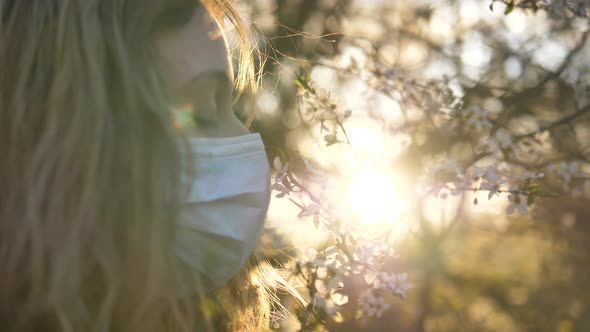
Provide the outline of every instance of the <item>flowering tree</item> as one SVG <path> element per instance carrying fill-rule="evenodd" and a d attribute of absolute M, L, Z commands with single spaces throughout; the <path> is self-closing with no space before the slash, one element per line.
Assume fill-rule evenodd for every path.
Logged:
<path fill-rule="evenodd" d="M 438 1 L 432 4 L 421 2 L 366 2 L 352 1 L 250 2 L 248 8 L 271 46 L 263 84 L 269 88 L 260 95 L 257 125 L 271 151 L 275 173 L 272 186 L 275 201 L 289 201 L 301 221 L 310 220 L 323 239 L 314 246 L 297 248 L 294 257 L 283 262 L 294 284 L 306 293 L 307 306 L 295 310 L 299 331 L 320 330 L 336 322 L 365 321 L 379 317 L 411 292 L 414 285 L 423 306 L 412 328 L 418 331 L 427 330 L 434 275 L 430 269 L 411 271 L 401 245 L 409 238 L 419 237 L 440 245 L 463 225 L 476 219 L 482 205 L 501 218 L 528 218 L 531 212 L 564 197 L 589 198 L 590 142 L 588 121 L 590 110 L 590 50 L 587 0 L 491 1 Z M 354 201 L 368 200 L 370 204 L 357 212 L 345 198 L 355 197 Z M 435 227 L 432 210 L 443 211 Z M 396 184 L 388 183 L 392 173 L 398 174 Z M 362 190 L 361 196 L 341 193 Z M 361 187 L 350 184 L 360 178 Z M 381 190 L 389 185 L 394 191 Z"/>

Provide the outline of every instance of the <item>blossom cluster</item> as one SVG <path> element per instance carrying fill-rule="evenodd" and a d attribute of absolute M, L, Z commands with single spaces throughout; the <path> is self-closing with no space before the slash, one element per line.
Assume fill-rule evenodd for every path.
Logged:
<path fill-rule="evenodd" d="M 518 176 L 509 177 L 503 174 L 497 167 L 490 165 L 483 167 L 475 166 L 469 169 L 463 169 L 455 160 L 445 160 L 444 162 L 432 164 L 428 169 L 426 176 L 421 179 L 424 187 L 424 193 L 431 194 L 438 198 L 445 199 L 451 195 L 456 196 L 460 195 L 466 192 L 485 192 L 488 200 L 496 196 L 504 196 L 508 202 L 507 213 L 511 214 L 516 211 L 523 215 L 527 214 L 529 206 L 533 204 L 536 198 L 542 198 L 548 195 L 539 188 L 535 181 L 544 177 L 544 173 L 538 173 L 526 172 Z M 478 198 L 474 198 L 474 205 L 478 204 Z"/>
<path fill-rule="evenodd" d="M 387 263 L 397 258 L 393 245 L 390 241 L 378 240 L 374 237 L 364 233 L 361 226 L 339 220 L 334 212 L 334 206 L 326 196 L 321 193 L 312 193 L 297 177 L 291 170 L 288 162 L 283 162 L 277 157 L 274 161 L 275 175 L 272 187 L 277 198 L 291 198 L 297 196 L 302 203 L 296 203 L 301 211 L 299 215 L 301 218 L 312 217 L 317 228 L 330 234 L 335 244 L 318 250 L 310 248 L 289 266 L 293 278 L 301 278 L 309 293 L 311 303 L 310 308 L 316 310 L 320 309 L 334 320 L 338 320 L 342 306 L 358 304 L 359 312 L 367 316 L 379 316 L 387 307 L 384 296 L 386 290 L 390 290 L 390 294 L 405 299 L 407 289 L 411 289 L 411 283 L 407 281 L 407 274 L 402 272 L 387 272 Z M 357 279 L 365 283 L 363 289 L 367 290 L 354 301 L 350 301 L 350 295 L 346 293 L 346 285 Z M 325 188 L 325 181 L 321 181 L 321 174 L 324 178 L 328 176 L 314 167 L 310 161 L 306 161 L 307 169 L 322 184 L 320 188 Z"/>
<path fill-rule="evenodd" d="M 338 202 L 334 202 L 327 192 L 332 182 L 330 175 L 319 167 L 310 159 L 298 155 L 304 166 L 304 176 L 300 176 L 301 168 L 295 169 L 285 156 L 276 158 L 273 162 L 275 173 L 272 188 L 276 197 L 289 200 L 299 208 L 299 218 L 312 218 L 317 229 L 327 233 L 330 240 L 324 248 L 308 250 L 293 261 L 289 269 L 293 277 L 302 281 L 309 295 L 310 303 L 307 308 L 306 313 L 319 311 L 337 322 L 341 318 L 342 309 L 346 306 L 353 306 L 363 317 L 381 316 L 391 305 L 391 298 L 405 298 L 407 292 L 412 286 L 405 271 L 392 271 L 390 262 L 398 259 L 395 248 L 395 241 L 389 241 L 389 234 L 371 234 L 363 231 L 362 226 L 342 219 L 338 212 Z M 419 182 L 423 196 L 433 195 L 442 199 L 467 193 L 475 193 L 474 205 L 479 204 L 477 193 L 482 193 L 489 199 L 505 199 L 507 214 L 518 213 L 525 216 L 537 200 L 553 196 L 550 192 L 542 189 L 540 183 L 546 174 L 537 170 L 517 170 L 506 163 L 507 158 L 526 159 L 535 151 L 536 136 L 532 135 L 515 135 L 507 128 L 497 125 L 501 110 L 480 106 L 463 107 L 463 102 L 449 90 L 437 84 L 421 85 L 407 81 L 405 93 L 396 97 L 427 100 L 427 110 L 436 115 L 446 115 L 438 120 L 440 125 L 437 129 L 442 133 L 450 128 L 459 128 L 474 139 L 474 151 L 478 157 L 473 161 L 461 163 L 451 158 L 430 159 Z M 309 78 L 299 77 L 297 82 L 300 87 L 299 95 L 307 122 L 318 127 L 327 146 L 339 143 L 352 145 L 346 133 L 345 122 L 351 115 L 350 110 L 343 110 L 329 92 L 313 87 Z M 569 164 L 545 171 L 562 177 L 567 184 L 574 177 L 577 169 Z M 405 86 L 398 84 L 388 85 L 372 80 L 382 92 Z M 350 287 L 358 285 L 358 279 L 363 283 L 361 294 L 350 293 Z M 398 80 L 402 73 L 395 72 L 390 80 Z M 411 134 L 412 126 L 406 125 L 401 128 Z M 363 71 L 364 75 L 370 78 L 370 71 Z M 383 78 L 382 73 L 372 73 Z"/>
<path fill-rule="evenodd" d="M 560 18 L 566 17 L 568 12 L 569 12 L 578 17 L 588 17 L 588 10 L 590 7 L 590 0 L 523 0 L 519 1 L 493 0 L 491 7 L 492 9 L 495 2 L 504 2 L 508 7 L 504 10 L 507 14 L 511 12 L 516 5 L 522 8 L 538 9 L 542 9 L 546 10 Z"/>
<path fill-rule="evenodd" d="M 542 0 L 538 2 L 539 7 L 548 9 L 552 12 L 556 14 L 560 17 L 566 17 L 566 11 L 569 11 L 578 16 L 583 17 L 588 17 L 588 8 L 590 8 L 590 0 Z"/>
<path fill-rule="evenodd" d="M 570 124 L 575 117 L 547 121 L 530 116 L 514 116 L 507 100 L 514 97 L 498 93 L 465 97 L 466 92 L 456 93 L 448 79 L 419 82 L 398 67 L 384 64 L 377 59 L 368 57 L 364 63 L 353 61 L 340 69 L 338 74 L 355 76 L 363 81 L 367 88 L 395 102 L 390 105 L 399 105 L 400 121 L 386 129 L 405 134 L 411 142 L 408 146 L 417 151 L 405 151 L 412 166 L 417 165 L 418 189 L 422 199 L 431 195 L 444 200 L 452 196 L 472 196 L 474 205 L 479 205 L 479 199 L 503 201 L 506 215 L 516 214 L 525 215 L 539 200 L 556 196 L 545 184 L 556 177 L 565 190 L 569 190 L 580 177 L 582 168 L 580 162 L 564 160 L 549 161 L 547 151 L 557 151 L 553 128 Z M 328 192 L 333 179 L 310 159 L 301 156 L 294 162 L 284 153 L 273 161 L 275 173 L 272 188 L 276 197 L 289 200 L 299 208 L 299 217 L 312 219 L 317 229 L 327 234 L 328 241 L 320 248 L 305 250 L 288 266 L 293 278 L 301 280 L 308 293 L 310 303 L 305 312 L 320 312 L 334 320 L 338 320 L 344 308 L 353 307 L 363 317 L 379 317 L 391 307 L 392 299 L 404 298 L 413 285 L 407 280 L 412 278 L 406 271 L 393 269 L 390 263 L 398 259 L 395 241 L 391 241 L 387 230 L 377 235 L 364 232 L 361 223 L 351 223 L 339 214 L 339 205 Z M 297 76 L 299 103 L 302 119 L 313 130 L 318 130 L 326 146 L 339 144 L 352 145 L 346 130 L 347 121 L 352 120 L 351 111 L 339 105 L 336 93 L 314 87 L 309 76 Z M 573 7 L 574 1 L 561 3 L 569 9 L 582 13 L 579 6 L 588 6 L 588 1 L 576 1 L 578 7 Z M 555 1 L 535 1 L 540 5 L 559 7 L 561 2 Z M 350 290 L 362 288 L 360 295 Z M 578 95 L 584 96 L 584 88 Z M 586 107 L 580 101 L 578 107 Z M 327 65 L 336 66 L 336 61 Z"/>
<path fill-rule="evenodd" d="M 360 297 L 361 307 L 362 312 L 370 317 L 375 316 L 379 317 L 391 306 L 386 300 L 386 296 L 388 292 L 392 292 L 399 297 L 406 298 L 406 292 L 414 286 L 411 283 L 407 281 L 408 274 L 406 273 L 380 272 L 379 274 L 369 273 L 365 275 L 365 279 L 370 287 L 363 291 Z"/>

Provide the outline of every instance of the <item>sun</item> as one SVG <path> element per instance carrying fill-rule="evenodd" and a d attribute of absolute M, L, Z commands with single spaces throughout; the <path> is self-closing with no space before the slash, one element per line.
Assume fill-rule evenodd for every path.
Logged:
<path fill-rule="evenodd" d="M 394 223 L 399 217 L 402 206 L 402 201 L 396 189 L 396 185 L 392 177 L 373 167 L 364 167 L 356 174 L 351 179 L 348 191 L 348 201 L 351 208 L 358 216 L 363 224 L 388 223 L 386 224 Z"/>

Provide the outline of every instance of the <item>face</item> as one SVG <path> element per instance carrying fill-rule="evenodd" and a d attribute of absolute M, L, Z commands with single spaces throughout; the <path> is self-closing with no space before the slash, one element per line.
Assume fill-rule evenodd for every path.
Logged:
<path fill-rule="evenodd" d="M 232 109 L 233 75 L 230 63 L 227 43 L 218 23 L 214 20 L 206 8 L 195 0 L 170 0 L 159 16 L 155 37 L 156 41 L 156 47 L 163 64 L 164 73 L 172 86 L 174 102 L 178 105 L 192 105 L 197 129 L 190 131 L 189 136 L 206 137 L 224 137 L 244 135 L 250 133 L 247 129 L 237 118 Z"/>

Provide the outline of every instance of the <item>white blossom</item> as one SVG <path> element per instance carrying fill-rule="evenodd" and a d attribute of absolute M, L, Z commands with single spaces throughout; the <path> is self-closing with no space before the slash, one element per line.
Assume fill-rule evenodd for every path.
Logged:
<path fill-rule="evenodd" d="M 496 131 L 496 132 L 492 138 L 498 145 L 501 149 L 506 149 L 512 146 L 513 143 L 512 136 L 506 129 L 500 128 L 500 129 Z"/>
<path fill-rule="evenodd" d="M 388 287 L 392 290 L 399 296 L 403 298 L 407 297 L 406 296 L 406 291 L 412 288 L 414 286 L 409 282 L 407 280 L 408 274 L 404 272 L 405 273 L 398 273 L 394 274 L 392 278 L 390 278 L 388 283 Z"/>
<path fill-rule="evenodd" d="M 466 120 L 466 123 L 469 128 L 476 133 L 480 133 L 491 128 L 492 124 L 489 119 L 491 112 L 482 108 L 478 106 L 475 106 L 468 108 L 464 111 L 463 115 Z"/>
<path fill-rule="evenodd" d="M 361 309 L 363 313 L 370 317 L 380 317 L 391 305 L 385 301 L 384 297 L 380 294 L 376 294 L 373 289 L 369 289 L 362 294 L 360 298 L 361 305 Z"/>
<path fill-rule="evenodd" d="M 579 175 L 580 170 L 578 163 L 574 162 L 563 161 L 558 164 L 553 164 L 548 167 L 549 171 L 557 175 L 560 179 L 564 190 L 569 190 L 572 182 L 575 176 Z"/>
<path fill-rule="evenodd" d="M 526 215 L 528 212 L 528 208 L 527 199 L 526 195 L 516 192 L 517 188 L 511 186 L 510 190 L 511 192 L 508 196 L 509 205 L 505 211 L 510 215 L 516 210 L 522 215 Z"/>
<path fill-rule="evenodd" d="M 493 166 L 489 166 L 484 169 L 476 167 L 474 173 L 474 179 L 480 179 L 480 188 L 483 190 L 488 191 L 488 199 L 490 199 L 495 195 L 497 195 L 499 190 L 502 185 L 508 182 L 506 178 L 501 176 L 497 169 Z"/>
<path fill-rule="evenodd" d="M 516 143 L 513 139 L 513 135 L 507 130 L 503 128 L 500 128 L 491 135 L 489 137 L 485 138 L 481 145 L 477 150 L 490 152 L 498 159 L 503 159 L 503 152 L 510 152 L 517 153 Z"/>
<path fill-rule="evenodd" d="M 528 180 L 533 180 L 542 178 L 546 175 L 543 173 L 536 173 L 528 171 L 522 175 L 518 178 L 523 181 Z"/>

